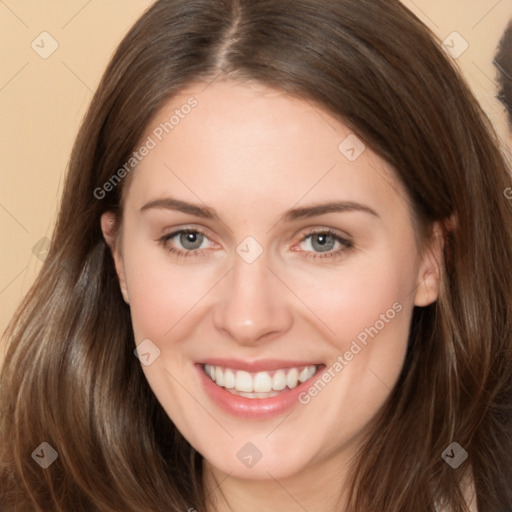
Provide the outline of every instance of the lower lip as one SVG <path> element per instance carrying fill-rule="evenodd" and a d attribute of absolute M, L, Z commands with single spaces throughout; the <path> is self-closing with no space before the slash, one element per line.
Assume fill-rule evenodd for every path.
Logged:
<path fill-rule="evenodd" d="M 196 365 L 200 375 L 201 382 L 212 401 L 225 411 L 235 416 L 250 419 L 266 419 L 278 416 L 286 412 L 295 406 L 299 404 L 298 395 L 310 387 L 312 379 L 318 376 L 322 369 L 318 370 L 313 377 L 302 383 L 293 389 L 282 392 L 274 397 L 255 399 L 248 398 L 236 395 L 217 385 L 206 375 L 203 365 Z"/>

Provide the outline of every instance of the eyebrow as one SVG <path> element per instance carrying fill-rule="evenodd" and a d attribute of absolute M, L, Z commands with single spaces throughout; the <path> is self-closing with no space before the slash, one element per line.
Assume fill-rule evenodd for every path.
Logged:
<path fill-rule="evenodd" d="M 379 218 L 380 216 L 376 211 L 369 207 L 360 203 L 351 201 L 332 201 L 299 208 L 293 208 L 284 213 L 281 217 L 279 221 L 288 222 L 310 218 L 330 213 L 355 212 L 363 212 Z M 195 216 L 201 218 L 212 220 L 220 220 L 219 216 L 213 209 L 173 198 L 167 197 L 153 200 L 145 204 L 140 210 L 142 212 L 152 209 L 165 209 L 177 211 Z"/>
<path fill-rule="evenodd" d="M 213 220 L 215 219 L 220 220 L 219 217 L 213 209 L 173 198 L 168 197 L 168 198 L 155 199 L 145 204 L 140 210 L 142 212 L 152 209 L 165 209 L 179 211 L 183 213 L 190 214 L 201 218 Z"/>
<path fill-rule="evenodd" d="M 369 207 L 358 202 L 346 201 L 333 201 L 331 202 L 323 203 L 301 208 L 290 209 L 281 217 L 281 221 L 291 221 L 304 219 L 331 213 L 354 212 L 361 212 L 370 214 L 376 217 L 380 217 L 376 211 Z"/>

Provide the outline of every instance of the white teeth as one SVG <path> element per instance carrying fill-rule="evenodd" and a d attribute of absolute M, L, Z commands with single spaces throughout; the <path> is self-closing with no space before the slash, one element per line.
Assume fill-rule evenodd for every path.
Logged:
<path fill-rule="evenodd" d="M 316 372 L 318 367 L 314 365 L 299 368 L 281 369 L 276 370 L 273 374 L 265 371 L 252 374 L 248 372 L 240 370 L 234 370 L 212 365 L 205 364 L 204 369 L 205 373 L 219 386 L 230 390 L 235 394 L 252 398 L 264 398 L 276 395 L 278 391 L 282 391 L 287 387 L 290 389 L 296 388 L 298 384 L 309 380 Z"/>
<path fill-rule="evenodd" d="M 221 368 L 217 367 L 215 370 L 215 380 L 217 384 L 218 385 L 222 387 L 224 386 L 224 376 L 223 372 Z"/>
<path fill-rule="evenodd" d="M 224 371 L 224 387 L 228 389 L 234 388 L 235 386 L 235 376 L 234 372 L 228 369 Z"/>
<path fill-rule="evenodd" d="M 296 387 L 298 383 L 298 376 L 299 374 L 297 369 L 296 368 L 292 368 L 288 373 L 286 378 L 287 382 L 287 386 L 291 389 L 292 389 Z"/>
<path fill-rule="evenodd" d="M 258 398 L 269 398 L 274 396 L 278 396 L 279 392 L 274 391 L 266 393 L 255 393 L 257 392 L 250 393 L 240 392 L 232 389 L 227 391 L 231 392 L 230 393 L 247 398 L 255 399 Z"/>
<path fill-rule="evenodd" d="M 285 370 L 277 370 L 274 375 L 272 379 L 272 389 L 279 391 L 284 389 L 286 386 L 286 375 L 284 371 Z"/>
<path fill-rule="evenodd" d="M 249 372 L 241 371 L 237 371 L 235 379 L 235 389 L 239 391 L 248 392 L 253 392 L 253 381 L 252 377 Z"/>
<path fill-rule="evenodd" d="M 205 366 L 205 372 L 209 375 L 211 379 L 215 381 L 215 367 L 207 364 Z"/>
<path fill-rule="evenodd" d="M 260 372 L 256 374 L 253 380 L 253 392 L 270 392 L 272 389 L 272 379 L 267 372 Z"/>
<path fill-rule="evenodd" d="M 308 380 L 315 374 L 316 368 L 315 366 L 310 366 L 306 367 L 301 371 L 299 375 L 299 379 L 301 383 L 306 381 L 307 380 Z"/>

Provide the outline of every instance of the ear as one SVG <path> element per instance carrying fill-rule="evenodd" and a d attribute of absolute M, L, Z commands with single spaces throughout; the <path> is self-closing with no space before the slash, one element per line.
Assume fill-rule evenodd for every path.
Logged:
<path fill-rule="evenodd" d="M 442 271 L 444 254 L 443 256 L 445 230 L 441 222 L 435 222 L 432 228 L 431 234 L 424 249 L 417 278 L 414 304 L 421 307 L 429 305 L 437 300 L 439 294 L 440 280 Z"/>
<path fill-rule="evenodd" d="M 112 212 L 105 212 L 101 217 L 101 227 L 104 238 L 110 248 L 114 262 L 117 275 L 119 280 L 121 292 L 126 303 L 129 304 L 129 297 L 126 282 L 124 264 L 119 246 L 117 234 L 117 220 L 115 214 Z"/>

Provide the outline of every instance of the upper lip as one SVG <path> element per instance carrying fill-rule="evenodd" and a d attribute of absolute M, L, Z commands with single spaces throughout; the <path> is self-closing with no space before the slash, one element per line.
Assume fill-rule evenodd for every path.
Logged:
<path fill-rule="evenodd" d="M 253 361 L 227 358 L 209 358 L 201 361 L 197 364 L 207 364 L 213 366 L 218 366 L 235 370 L 242 370 L 252 373 L 256 373 L 262 371 L 270 371 L 296 367 L 298 368 L 313 365 L 318 366 L 320 363 L 309 361 L 286 360 L 268 359 L 262 359 Z"/>

